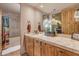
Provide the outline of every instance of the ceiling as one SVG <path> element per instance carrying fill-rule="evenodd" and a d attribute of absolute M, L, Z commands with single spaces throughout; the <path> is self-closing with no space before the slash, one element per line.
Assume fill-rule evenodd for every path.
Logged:
<path fill-rule="evenodd" d="M 0 8 L 6 11 L 12 11 L 10 12 L 20 13 L 20 4 L 16 3 L 0 3 Z"/>
<path fill-rule="evenodd" d="M 27 3 L 27 4 L 40 10 L 43 12 L 48 13 L 52 13 L 53 14 L 61 12 L 62 9 L 63 11 L 63 9 L 73 5 L 75 5 L 75 3 Z M 20 13 L 20 4 L 18 3 L 0 3 L 0 8 L 2 8 L 4 10 L 14 12 L 16 13 Z M 41 7 L 39 6 L 43 5 L 43 7 Z"/>
<path fill-rule="evenodd" d="M 75 5 L 75 3 L 28 3 L 28 5 L 30 5 L 46 13 L 52 13 L 53 14 L 61 12 L 62 9 L 63 11 L 63 9 L 73 5 Z M 43 5 L 43 7 L 39 7 L 42 5 Z"/>

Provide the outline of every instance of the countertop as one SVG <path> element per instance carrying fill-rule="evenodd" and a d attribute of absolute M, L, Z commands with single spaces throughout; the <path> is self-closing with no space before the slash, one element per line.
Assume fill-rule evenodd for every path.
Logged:
<path fill-rule="evenodd" d="M 71 36 L 70 35 L 60 34 L 59 34 L 56 36 L 55 37 L 45 36 L 44 33 L 40 34 L 35 34 L 31 33 L 29 34 L 25 34 L 25 36 L 33 37 L 34 38 L 38 38 L 36 39 L 47 43 L 53 45 L 67 50 L 75 53 L 79 54 L 79 41 L 71 39 Z"/>

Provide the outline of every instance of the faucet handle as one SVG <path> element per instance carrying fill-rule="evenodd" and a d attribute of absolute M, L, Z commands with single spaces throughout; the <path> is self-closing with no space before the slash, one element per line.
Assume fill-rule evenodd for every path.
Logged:
<path fill-rule="evenodd" d="M 74 34 L 74 33 L 72 33 L 71 36 L 72 39 Z"/>

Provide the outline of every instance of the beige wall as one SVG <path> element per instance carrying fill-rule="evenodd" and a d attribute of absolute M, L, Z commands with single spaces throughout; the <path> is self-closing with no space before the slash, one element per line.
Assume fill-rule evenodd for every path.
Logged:
<path fill-rule="evenodd" d="M 31 30 L 32 33 L 36 28 L 37 30 L 38 22 L 41 22 L 42 24 L 42 13 L 41 12 L 37 10 L 32 7 L 22 4 L 21 5 L 21 44 L 23 48 L 23 43 L 22 45 L 23 42 L 24 34 L 28 33 L 27 32 L 27 20 L 30 20 L 32 29 Z M 23 49 L 21 49 L 21 50 L 23 54 Z"/>
<path fill-rule="evenodd" d="M 3 13 L 3 16 L 9 16 L 9 27 L 10 25 L 9 29 L 10 37 L 19 36 L 20 36 L 20 15 L 17 13 L 9 12 L 3 11 L 2 15 Z"/>

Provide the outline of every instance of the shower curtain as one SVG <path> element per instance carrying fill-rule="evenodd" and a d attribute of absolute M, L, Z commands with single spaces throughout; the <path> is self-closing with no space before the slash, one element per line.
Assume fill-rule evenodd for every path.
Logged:
<path fill-rule="evenodd" d="M 8 48 L 9 44 L 9 17 L 7 16 L 2 16 L 2 49 L 4 49 Z"/>

